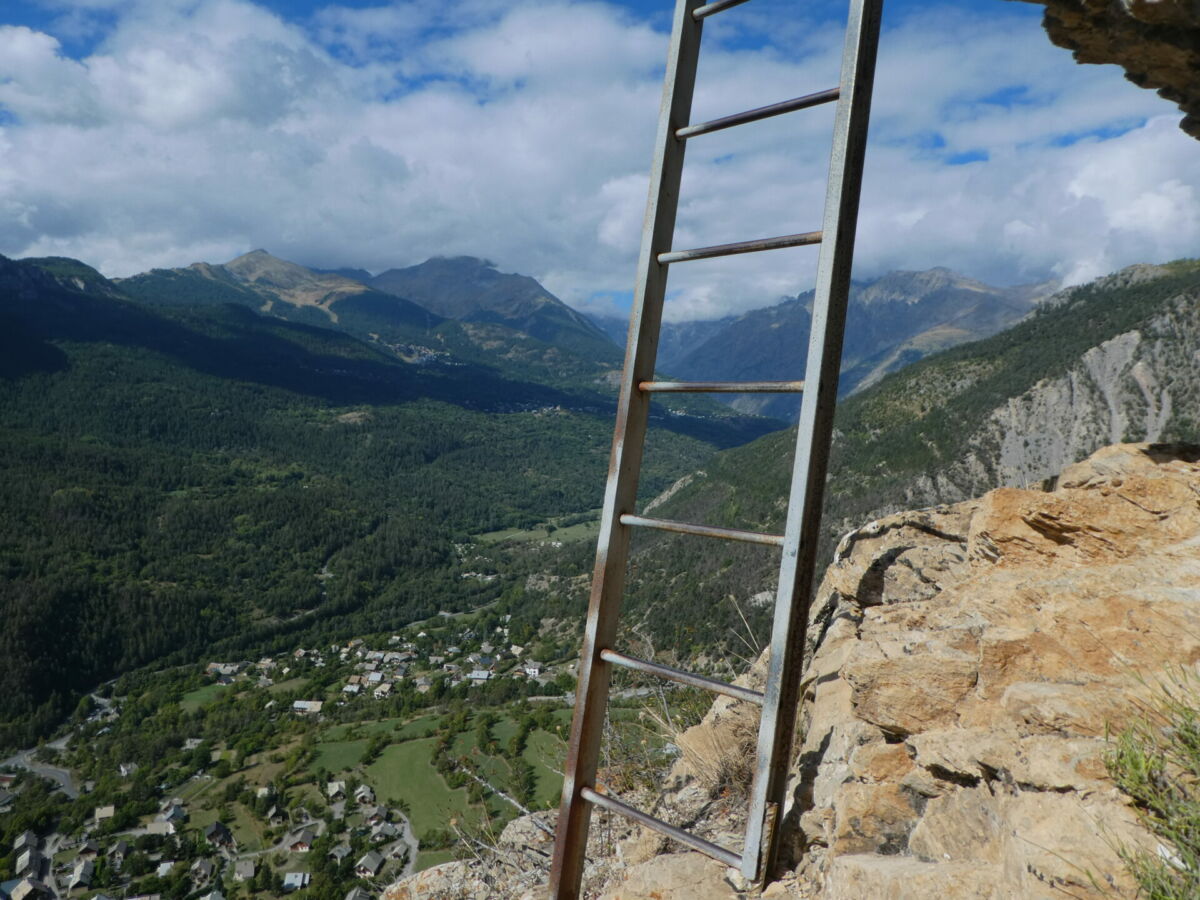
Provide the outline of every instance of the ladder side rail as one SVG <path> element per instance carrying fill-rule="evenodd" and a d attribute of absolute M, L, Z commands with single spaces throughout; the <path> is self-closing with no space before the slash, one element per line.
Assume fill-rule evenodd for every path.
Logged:
<path fill-rule="evenodd" d="M 767 813 L 777 818 L 782 809 L 797 715 L 808 614 L 815 583 L 816 558 L 839 376 L 876 57 L 883 0 L 852 0 L 842 61 L 841 92 L 836 115 L 820 255 L 805 378 L 806 389 L 800 414 L 763 709 L 741 874 L 751 880 L 769 879 L 778 850 L 778 829 Z"/>
<path fill-rule="evenodd" d="M 670 249 L 673 238 L 686 143 L 674 134 L 689 122 L 698 61 L 702 22 L 691 15 L 704 0 L 677 0 L 667 63 L 629 332 L 583 645 L 579 659 L 575 709 L 569 739 L 549 887 L 554 900 L 577 900 L 580 891 L 591 808 L 581 789 L 594 787 L 612 666 L 600 658 L 600 651 L 614 645 L 624 586 L 631 527 L 621 523 L 620 515 L 634 512 L 651 396 L 638 389 L 639 382 L 653 380 L 668 267 L 658 261 L 658 254 Z"/>

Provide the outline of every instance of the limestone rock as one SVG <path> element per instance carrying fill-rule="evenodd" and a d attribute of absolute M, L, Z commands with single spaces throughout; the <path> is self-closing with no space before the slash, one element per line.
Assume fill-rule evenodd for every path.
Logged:
<path fill-rule="evenodd" d="M 658 857 L 629 869 L 623 876 L 619 884 L 610 889 L 604 896 L 604 900 L 645 900 L 650 897 L 659 900 L 737 900 L 748 895 L 737 891 L 725 878 L 726 868 L 717 862 L 694 853 L 677 853 Z"/>
<path fill-rule="evenodd" d="M 830 900 L 914 900 L 918 898 L 955 898 L 959 900 L 1001 900 L 1006 897 L 997 890 L 998 867 L 962 863 L 928 864 L 912 858 L 848 855 L 837 858 L 828 875 L 829 890 L 823 895 Z"/>
<path fill-rule="evenodd" d="M 385 892 L 385 900 L 469 900 L 487 900 L 491 886 L 470 869 L 468 862 L 460 861 L 435 866 L 400 881 Z"/>
<path fill-rule="evenodd" d="M 515 819 L 506 826 L 496 844 L 490 851 L 481 851 L 475 858 L 442 864 L 399 880 L 384 892 L 382 900 L 491 900 L 501 897 L 517 900 L 544 900 L 541 888 L 546 879 L 553 843 L 553 814 L 541 812 Z"/>
<path fill-rule="evenodd" d="M 1120 843 L 1149 846 L 1126 802 L 1108 779 L 1103 761 L 1106 729 L 1119 728 L 1135 714 L 1144 685 L 1169 666 L 1200 662 L 1200 470 L 1197 449 L 1142 444 L 1108 447 L 1064 471 L 1054 492 L 1002 489 L 960 506 L 888 517 L 846 537 L 817 595 L 802 717 L 805 727 L 788 819 L 798 882 L 816 885 L 815 897 L 1101 897 L 1091 878 L 1121 889 L 1129 880 L 1112 847 Z"/>

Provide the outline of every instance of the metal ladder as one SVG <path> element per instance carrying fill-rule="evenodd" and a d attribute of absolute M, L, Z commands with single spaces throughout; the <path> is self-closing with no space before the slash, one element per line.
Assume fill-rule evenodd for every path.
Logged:
<path fill-rule="evenodd" d="M 803 644 L 815 574 L 817 543 L 835 405 L 882 4 L 882 0 L 851 0 L 839 87 L 694 125 L 689 123 L 703 21 L 748 0 L 677 0 L 630 326 L 578 680 L 550 880 L 551 897 L 572 900 L 579 896 L 591 808 L 599 807 L 624 816 L 741 871 L 743 877 L 756 882 L 770 875 L 777 847 L 776 824 L 783 801 L 797 711 Z M 741 852 L 717 845 L 646 814 L 603 791 L 596 776 L 612 668 L 616 665 L 762 705 L 756 765 L 744 843 Z M 642 527 L 782 548 L 766 689 L 761 693 L 623 654 L 614 648 L 625 580 L 631 528 Z M 677 392 L 748 393 L 803 393 L 785 534 L 775 535 L 667 521 L 634 514 L 650 401 L 653 394 Z M 668 267 L 685 261 L 821 243 L 805 380 L 801 382 L 685 383 L 653 381 Z M 820 231 L 685 250 L 671 248 L 686 142 L 701 135 L 837 100 L 837 106 L 823 225 Z"/>

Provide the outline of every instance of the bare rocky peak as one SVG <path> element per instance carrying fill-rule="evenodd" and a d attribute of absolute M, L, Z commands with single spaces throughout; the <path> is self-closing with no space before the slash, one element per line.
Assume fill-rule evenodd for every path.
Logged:
<path fill-rule="evenodd" d="M 316 307 L 327 315 L 335 323 L 339 320 L 332 306 L 340 300 L 369 291 L 367 286 L 358 281 L 335 274 L 320 272 L 273 256 L 265 250 L 258 249 L 238 257 L 221 266 L 196 265 L 190 268 L 197 270 L 197 266 L 204 266 L 199 273 L 214 278 L 230 276 L 263 294 L 268 308 L 276 299 L 298 307 Z"/>
<path fill-rule="evenodd" d="M 857 300 L 865 306 L 881 302 L 899 302 L 909 304 L 917 303 L 938 291 L 950 288 L 991 294 L 996 293 L 998 289 L 957 273 L 945 267 L 937 267 L 924 271 L 893 271 L 866 285 L 858 293 Z"/>
<path fill-rule="evenodd" d="M 357 282 L 336 274 L 320 273 L 306 267 L 273 256 L 265 250 L 258 249 L 238 257 L 224 264 L 223 268 L 245 281 L 274 289 L 285 290 L 322 285 L 332 289 L 337 288 L 362 290 L 363 286 Z"/>
<path fill-rule="evenodd" d="M 481 311 L 498 307 L 519 307 L 528 311 L 547 304 L 562 305 L 532 277 L 514 273 L 502 273 L 492 261 L 466 256 L 452 257 L 434 257 L 411 267 L 387 270 L 374 278 L 371 283 L 374 288 L 407 297 L 442 315 L 455 318 L 466 318 Z"/>

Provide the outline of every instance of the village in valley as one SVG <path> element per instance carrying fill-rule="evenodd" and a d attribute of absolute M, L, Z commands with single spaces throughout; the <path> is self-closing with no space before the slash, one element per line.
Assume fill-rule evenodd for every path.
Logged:
<path fill-rule="evenodd" d="M 564 646 L 534 637 L 529 648 L 513 642 L 509 617 L 476 613 L 461 617 L 442 614 L 397 634 L 358 638 L 316 648 L 296 647 L 251 661 L 216 661 L 119 679 L 82 702 L 69 726 L 50 742 L 0 763 L 0 900 L 230 900 L 249 895 L 278 897 L 298 893 L 322 900 L 369 900 L 399 876 L 454 858 L 457 848 L 495 833 L 514 816 L 554 805 L 562 785 L 559 767 L 575 671 Z"/>

